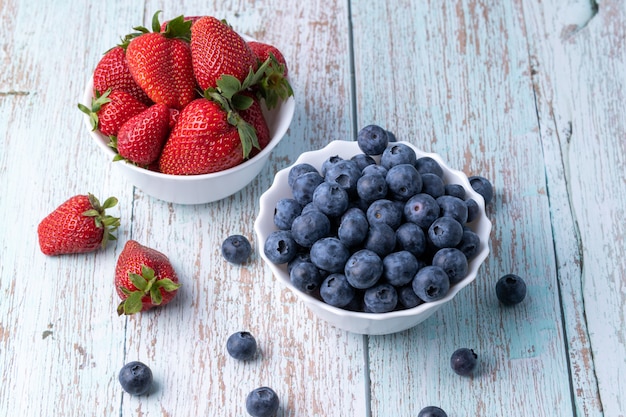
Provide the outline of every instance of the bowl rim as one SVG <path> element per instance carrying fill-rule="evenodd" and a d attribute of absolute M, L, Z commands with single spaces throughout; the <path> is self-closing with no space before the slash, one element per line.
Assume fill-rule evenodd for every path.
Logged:
<path fill-rule="evenodd" d="M 470 262 L 470 268 L 467 275 L 460 281 L 450 288 L 446 296 L 439 300 L 423 303 L 415 307 L 383 313 L 372 313 L 343 309 L 326 303 L 322 300 L 298 290 L 289 280 L 284 278 L 286 271 L 286 264 L 278 265 L 271 262 L 264 253 L 262 246 L 264 242 L 265 230 L 271 228 L 276 229 L 274 225 L 263 225 L 263 220 L 267 218 L 273 208 L 270 203 L 280 184 L 286 184 L 289 171 L 292 167 L 305 161 L 311 163 L 309 159 L 323 154 L 334 155 L 334 150 L 353 151 L 357 151 L 351 154 L 362 153 L 356 141 L 333 140 L 321 149 L 303 152 L 293 163 L 277 172 L 271 185 L 260 197 L 259 212 L 254 224 L 255 229 L 260 248 L 259 253 L 264 262 L 268 265 L 274 276 L 306 303 L 336 316 L 348 317 L 375 322 L 401 318 L 418 316 L 451 301 L 461 289 L 466 287 L 475 280 L 480 268 L 490 253 L 489 240 L 493 225 L 486 215 L 484 199 L 471 186 L 467 175 L 462 171 L 450 168 L 439 154 L 424 151 L 409 142 L 403 141 L 393 142 L 408 145 L 416 152 L 418 157 L 430 157 L 436 160 L 442 167 L 445 173 L 453 176 L 460 180 L 466 191 L 467 198 L 473 198 L 480 207 L 480 217 L 473 221 L 482 224 L 484 228 L 481 238 L 481 249 Z"/>

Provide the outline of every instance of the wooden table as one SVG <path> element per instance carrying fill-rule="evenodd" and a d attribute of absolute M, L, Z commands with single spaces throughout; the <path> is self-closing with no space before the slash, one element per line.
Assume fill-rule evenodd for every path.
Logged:
<path fill-rule="evenodd" d="M 621 0 L 407 1 L 181 1 L 104 2 L 3 0 L 0 4 L 0 188 L 0 280 L 0 416 L 244 416 L 246 393 L 263 384 L 274 388 L 282 400 L 278 416 L 415 416 L 426 405 L 440 405 L 451 416 L 626 416 L 626 388 L 626 180 L 626 54 L 626 7 Z M 252 228 L 261 194 L 270 186 L 274 173 L 292 163 L 301 152 L 316 149 L 335 139 L 352 140 L 361 126 L 376 122 L 427 151 L 440 153 L 451 166 L 491 179 L 497 193 L 487 212 L 493 223 L 491 253 L 474 284 L 422 325 L 398 334 L 368 337 L 340 331 L 315 318 L 291 292 L 279 284 L 261 261 Z M 138 24 L 147 24 L 159 8 L 165 17 L 205 14 L 227 19 L 236 30 L 277 45 L 287 58 L 298 105 L 290 129 L 259 176 L 247 188 L 220 202 L 197 206 L 172 205 L 149 197 L 126 181 L 93 143 L 76 106 L 99 56 Z M 46 258 L 38 249 L 36 228 L 41 218 L 72 195 L 89 192 L 103 199 L 115 194 L 120 204 L 111 212 L 122 219 L 118 242 L 97 253 Z M 117 297 L 112 282 L 115 262 L 125 242 L 131 238 L 158 249 L 170 257 L 184 284 L 175 301 L 162 309 L 128 318 L 116 316 Z M 125 395 L 116 379 L 120 367 L 129 360 L 143 360 L 154 370 L 156 389 L 147 397 Z M 507 272 L 520 274 L 530 286 L 527 300 L 512 309 L 500 307 L 494 292 L 495 281 Z M 227 335 L 246 328 L 256 336 L 262 353 L 251 363 L 236 362 L 224 352 Z M 221 240 L 233 233 L 248 235 L 256 249 L 250 263 L 241 268 L 227 263 L 220 255 Z M 456 376 L 449 367 L 449 355 L 458 347 L 472 347 L 480 357 L 480 371 L 470 379 Z"/>

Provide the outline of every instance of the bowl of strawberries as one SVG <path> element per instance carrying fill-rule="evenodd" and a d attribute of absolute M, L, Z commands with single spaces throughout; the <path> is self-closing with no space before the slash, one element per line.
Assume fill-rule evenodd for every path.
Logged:
<path fill-rule="evenodd" d="M 239 34 L 224 21 L 211 16 L 177 17 L 161 24 L 158 11 L 153 17 L 151 30 L 139 26 L 103 55 L 85 89 L 82 101 L 78 106 L 85 115 L 85 121 L 96 144 L 132 184 L 147 194 L 165 201 L 178 204 L 200 204 L 213 202 L 227 197 L 242 189 L 257 176 L 288 129 L 294 114 L 295 103 L 284 56 L 275 46 Z"/>

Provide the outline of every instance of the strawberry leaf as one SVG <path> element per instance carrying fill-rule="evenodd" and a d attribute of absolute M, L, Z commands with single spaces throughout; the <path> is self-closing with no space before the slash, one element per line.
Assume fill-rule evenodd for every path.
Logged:
<path fill-rule="evenodd" d="M 142 309 L 142 303 L 143 293 L 139 292 L 140 291 L 135 291 L 130 294 L 118 307 L 117 311 L 119 315 L 123 314 L 126 315 L 131 315 L 141 311 Z"/>
<path fill-rule="evenodd" d="M 231 100 L 233 108 L 237 110 L 245 110 L 249 108 L 253 103 L 254 102 L 253 98 L 250 97 L 242 94 L 236 94 Z"/>
<path fill-rule="evenodd" d="M 150 292 L 151 301 L 153 305 L 160 305 L 162 302 L 162 295 L 158 287 L 157 288 L 156 286 L 151 288 L 149 294 Z"/>
<path fill-rule="evenodd" d="M 176 283 L 171 280 L 171 279 L 167 278 L 163 278 L 163 279 L 158 280 L 156 284 L 158 288 L 161 288 L 167 292 L 171 292 L 176 290 L 181 287 L 181 284 Z"/>
<path fill-rule="evenodd" d="M 142 276 L 138 274 L 128 272 L 128 276 L 130 280 L 137 289 L 143 293 L 148 289 L 148 280 L 147 280 Z"/>
<path fill-rule="evenodd" d="M 220 93 L 227 99 L 232 99 L 236 94 L 242 90 L 242 85 L 237 78 L 230 75 L 224 74 L 216 81 L 216 83 Z"/>
<path fill-rule="evenodd" d="M 185 20 L 184 16 L 181 15 L 173 19 L 168 22 L 163 33 L 166 38 L 174 38 L 181 39 L 189 43 L 191 39 L 191 27 L 193 22 L 189 20 Z M 160 31 L 160 24 L 158 29 L 154 31 L 154 25 L 153 27 L 153 31 L 158 32 Z"/>

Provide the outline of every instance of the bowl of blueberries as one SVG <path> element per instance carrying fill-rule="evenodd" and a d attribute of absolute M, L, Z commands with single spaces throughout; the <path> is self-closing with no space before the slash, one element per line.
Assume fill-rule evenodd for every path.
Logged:
<path fill-rule="evenodd" d="M 489 255 L 489 239 L 492 226 L 484 209 L 493 196 L 493 186 L 484 176 L 470 176 L 450 168 L 439 155 L 422 151 L 410 143 L 396 140 L 394 134 L 375 124 L 362 127 L 354 141 L 333 141 L 323 148 L 301 154 L 292 165 L 277 172 L 271 187 L 260 197 L 260 208 L 254 227 L 260 246 L 260 255 L 277 279 L 297 295 L 316 316 L 341 329 L 360 334 L 390 334 L 414 327 L 429 317 L 454 298 L 457 293 L 475 280 L 480 266 Z"/>

